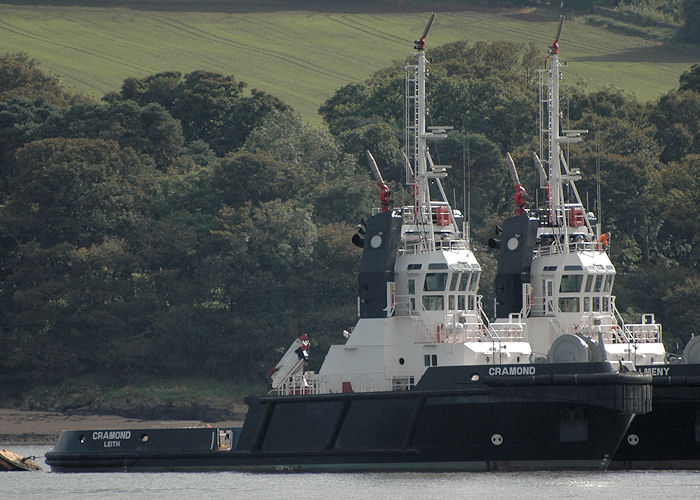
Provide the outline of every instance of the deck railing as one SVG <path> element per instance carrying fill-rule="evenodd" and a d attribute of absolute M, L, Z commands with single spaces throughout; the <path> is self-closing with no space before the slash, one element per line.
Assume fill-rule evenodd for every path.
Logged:
<path fill-rule="evenodd" d="M 555 242 L 550 245 L 540 245 L 533 250 L 534 257 L 538 257 L 568 253 L 572 253 L 580 251 L 592 252 L 597 251 L 604 251 L 598 242 L 570 242 L 566 244 L 557 242 Z"/>
<path fill-rule="evenodd" d="M 277 395 L 301 395 L 320 394 L 320 380 L 316 374 L 301 374 L 291 376 L 276 389 Z"/>
<path fill-rule="evenodd" d="M 662 342 L 662 325 L 655 322 L 654 314 L 650 313 L 643 313 L 641 319 L 643 323 L 635 324 L 626 324 L 619 311 L 616 306 L 615 300 L 615 296 L 611 296 L 611 308 L 620 325 L 631 342 L 644 343 L 657 343 Z"/>

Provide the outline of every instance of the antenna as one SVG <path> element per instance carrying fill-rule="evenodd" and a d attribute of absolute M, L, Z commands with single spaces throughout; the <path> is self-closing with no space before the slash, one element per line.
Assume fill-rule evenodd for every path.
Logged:
<path fill-rule="evenodd" d="M 366 150 L 366 152 L 369 164 L 376 181 L 381 191 L 380 192 L 381 212 L 388 212 L 393 206 L 393 199 L 392 194 L 388 186 L 385 182 L 381 174 L 374 158 L 369 150 Z"/>
<path fill-rule="evenodd" d="M 401 151 L 404 162 L 404 164 L 406 172 L 406 177 L 407 181 L 406 184 L 410 184 L 412 183 L 408 180 L 412 180 L 414 176 L 414 172 L 409 160 L 404 150 L 402 148 Z"/>
<path fill-rule="evenodd" d="M 425 39 L 427 36 L 431 26 L 435 17 L 434 11 L 431 15 L 429 20 L 420 39 L 414 41 L 414 50 L 424 50 L 425 46 Z"/>
<path fill-rule="evenodd" d="M 467 209 L 467 193 L 466 162 L 464 142 L 462 142 L 462 179 L 463 183 L 462 190 L 462 212 L 464 216 L 462 227 L 462 231 L 468 243 L 469 237 L 468 227 L 469 221 L 469 217 L 470 215 Z"/>
<path fill-rule="evenodd" d="M 543 167 L 542 163 L 537 154 L 534 151 L 532 154 L 534 164 L 539 174 L 540 182 L 540 188 L 545 188 L 547 184 L 548 178 L 547 174 Z"/>
<path fill-rule="evenodd" d="M 599 152 L 600 154 L 600 145 L 596 139 L 596 188 L 597 210 L 596 238 L 600 239 L 602 228 L 602 222 L 603 214 L 602 216 L 601 193 L 600 161 Z"/>
<path fill-rule="evenodd" d="M 467 243 L 470 243 L 471 214 L 471 169 L 470 146 L 470 141 L 467 137 Z"/>
<path fill-rule="evenodd" d="M 516 214 L 520 215 L 525 213 L 528 208 L 528 202 L 529 198 L 525 189 L 521 184 L 520 181 L 515 164 L 509 152 L 506 153 L 507 163 L 516 192 L 514 199 L 516 207 Z"/>
<path fill-rule="evenodd" d="M 509 152 L 507 152 L 506 155 L 508 162 L 507 164 L 509 169 L 510 174 L 514 185 L 520 185 L 520 182 L 514 162 Z"/>
<path fill-rule="evenodd" d="M 373 156 L 369 150 L 366 150 L 366 153 L 370 167 L 375 178 L 375 179 L 380 186 L 386 183 L 385 182 L 380 172 L 376 162 Z"/>
<path fill-rule="evenodd" d="M 550 48 L 550 54 L 558 54 L 559 48 L 559 41 L 562 29 L 565 16 L 561 15 L 560 18 L 556 34 L 555 39 L 551 47 Z"/>

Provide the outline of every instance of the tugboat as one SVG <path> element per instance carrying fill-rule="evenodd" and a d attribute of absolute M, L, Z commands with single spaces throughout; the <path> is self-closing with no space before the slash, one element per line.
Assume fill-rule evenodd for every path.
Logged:
<path fill-rule="evenodd" d="M 649 413 L 636 416 L 614 457 L 610 468 L 617 469 L 663 469 L 696 470 L 700 469 L 700 337 L 693 337 L 685 347 L 681 359 L 671 358 L 671 362 L 650 364 L 638 367 L 639 371 L 653 376 L 653 410 Z M 632 343 L 638 342 L 636 338 L 631 338 Z"/>
<path fill-rule="evenodd" d="M 448 127 L 426 127 L 426 71 L 425 42 L 434 14 L 420 39 L 414 42 L 416 64 L 406 66 L 406 129 L 407 181 L 413 192 L 413 205 L 394 208 L 390 191 L 373 160 L 371 166 L 380 189 L 380 205 L 352 238 L 363 250 L 359 279 L 358 320 L 344 344 L 331 347 L 318 373 L 306 370 L 310 348 L 307 334 L 296 339 L 271 373 L 272 394 L 246 398 L 249 410 L 242 428 L 63 431 L 45 461 L 55 471 L 163 471 L 190 470 L 323 471 L 398 471 L 606 469 L 635 414 L 651 410 L 651 376 L 621 371 L 616 362 L 534 363 L 527 333 L 519 320 L 491 324 L 482 311 L 478 288 L 481 269 L 469 245 L 463 216 L 449 204 L 440 180 L 447 175 L 447 167 L 434 164 L 427 144 L 445 137 Z"/>
<path fill-rule="evenodd" d="M 496 228 L 501 240 L 490 239 L 489 246 L 500 249 L 495 287 L 496 324 L 521 323 L 528 332 L 534 358 L 553 362 L 572 362 L 613 361 L 632 369 L 636 366 L 662 363 L 665 358 L 661 326 L 655 322 L 653 314 L 643 314 L 641 324 L 625 324 L 616 306 L 612 290 L 616 272 L 608 254 L 610 233 L 601 233 L 601 224 L 592 212 L 586 211 L 576 187 L 576 181 L 581 179 L 581 172 L 568 167 L 561 146 L 580 142 L 585 130 L 562 130 L 560 126 L 559 89 L 561 63 L 558 58 L 562 16 L 555 41 L 549 49 L 548 67 L 540 72 L 540 156 L 545 155 L 542 161 L 535 152 L 533 158 L 541 180 L 539 186 L 545 193 L 545 208 L 530 209 L 525 189 L 521 184 L 512 158 L 507 155 L 509 169 L 515 188 L 515 215 L 505 220 L 502 228 Z"/>
<path fill-rule="evenodd" d="M 518 322 L 528 334 L 534 357 L 552 362 L 614 362 L 630 370 L 636 369 L 653 377 L 653 412 L 636 416 L 613 459 L 612 468 L 700 469 L 700 338 L 691 340 L 680 359 L 670 364 L 662 340 L 662 329 L 651 313 L 643 314 L 639 324 L 626 324 L 617 308 L 612 294 L 615 270 L 608 254 L 610 234 L 601 232 L 601 221 L 585 209 L 575 185 L 582 175 L 568 166 L 560 146 L 579 142 L 585 130 L 561 130 L 559 104 L 560 61 L 558 56 L 562 17 L 554 44 L 549 48 L 548 67 L 540 73 L 540 155 L 532 154 L 545 196 L 545 208 L 530 210 L 526 193 L 520 182 L 512 158 L 508 154 L 508 165 L 515 188 L 515 214 L 504 221 L 499 240 L 491 239 L 490 246 L 500 248 L 496 285 L 496 325 Z"/>

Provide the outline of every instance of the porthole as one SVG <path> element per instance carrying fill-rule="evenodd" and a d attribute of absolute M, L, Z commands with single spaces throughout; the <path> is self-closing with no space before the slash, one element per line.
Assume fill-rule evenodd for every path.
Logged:
<path fill-rule="evenodd" d="M 84 443 L 86 442 L 86 438 L 85 435 L 80 435 L 79 437 L 79 441 L 80 443 Z"/>
<path fill-rule="evenodd" d="M 142 434 L 141 437 L 141 441 L 143 442 L 147 442 L 149 441 L 149 437 L 148 434 Z"/>
<path fill-rule="evenodd" d="M 498 433 L 496 433 L 491 436 L 491 440 L 492 444 L 496 446 L 500 446 L 503 443 L 504 439 L 502 435 Z"/>
<path fill-rule="evenodd" d="M 400 357 L 399 360 L 398 359 L 400 365 L 404 365 L 405 361 L 406 360 L 402 357 Z"/>
<path fill-rule="evenodd" d="M 382 236 L 378 235 L 374 235 L 370 240 L 370 244 L 372 248 L 376 248 L 375 249 L 380 247 L 383 241 Z"/>
<path fill-rule="evenodd" d="M 477 382 L 481 379 L 480 378 L 479 374 L 475 373 L 476 374 L 472 374 L 471 379 L 470 377 L 471 382 Z"/>

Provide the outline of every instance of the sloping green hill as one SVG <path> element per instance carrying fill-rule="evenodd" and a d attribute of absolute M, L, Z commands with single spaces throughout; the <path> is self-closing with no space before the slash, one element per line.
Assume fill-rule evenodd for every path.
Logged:
<path fill-rule="evenodd" d="M 354 81 L 362 81 L 374 71 L 410 54 L 413 38 L 419 37 L 429 12 L 329 12 L 296 10 L 274 11 L 246 10 L 221 12 L 182 10 L 136 10 L 114 7 L 77 7 L 0 5 L 0 51 L 25 52 L 40 62 L 42 68 L 58 75 L 68 88 L 95 97 L 117 89 L 126 77 L 140 77 L 162 71 L 189 71 L 203 69 L 230 74 L 254 87 L 276 95 L 291 105 L 312 123 L 321 123 L 316 110 L 337 88 Z M 565 25 L 561 43 L 562 55 L 569 63 L 567 82 L 582 78 L 591 88 L 613 85 L 633 92 L 643 99 L 652 99 L 678 85 L 678 75 L 700 59 L 700 47 L 677 48 L 657 42 L 610 32 L 573 19 Z M 464 39 L 472 41 L 503 39 L 535 43 L 545 53 L 555 30 L 557 14 L 517 10 L 475 11 L 439 12 L 429 38 L 429 47 Z"/>

